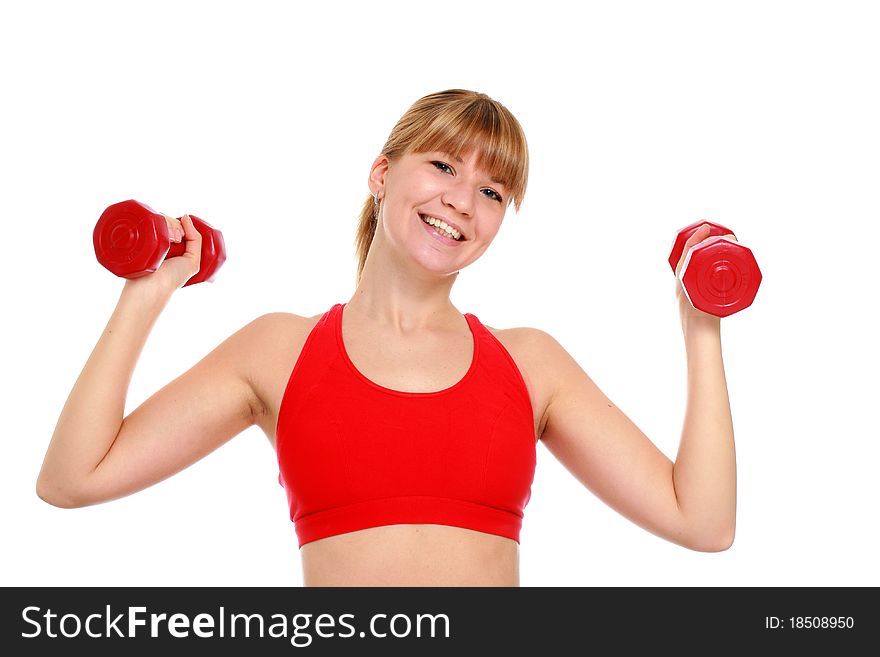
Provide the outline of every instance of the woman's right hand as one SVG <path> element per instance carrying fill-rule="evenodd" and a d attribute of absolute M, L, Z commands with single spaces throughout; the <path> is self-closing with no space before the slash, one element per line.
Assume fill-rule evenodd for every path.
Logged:
<path fill-rule="evenodd" d="M 163 214 L 168 224 L 169 234 L 172 243 L 185 242 L 185 251 L 181 256 L 167 257 L 155 272 L 133 279 L 126 279 L 125 288 L 140 291 L 149 290 L 163 294 L 168 296 L 181 287 L 194 275 L 199 271 L 201 258 L 202 236 L 195 227 L 189 215 L 184 215 L 180 220 Z"/>

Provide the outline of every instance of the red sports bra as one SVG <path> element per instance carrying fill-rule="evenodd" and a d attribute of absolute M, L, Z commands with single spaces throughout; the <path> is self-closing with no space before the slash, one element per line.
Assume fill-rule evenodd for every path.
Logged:
<path fill-rule="evenodd" d="M 530 498 L 536 463 L 536 443 L 531 402 L 522 376 L 506 348 L 470 313 L 465 314 L 475 344 L 470 369 L 456 384 L 443 390 L 423 393 L 393 390 L 374 383 L 357 370 L 345 350 L 342 337 L 342 307 L 340 302 L 324 313 L 307 338 L 288 381 L 280 407 L 275 439 L 280 483 L 285 489 L 300 548 L 307 542 L 380 525 L 423 523 L 457 526 L 519 540 L 524 509 Z"/>

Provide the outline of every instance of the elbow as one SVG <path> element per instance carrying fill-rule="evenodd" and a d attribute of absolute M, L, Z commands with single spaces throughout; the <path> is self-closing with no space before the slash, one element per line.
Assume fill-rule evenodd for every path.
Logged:
<path fill-rule="evenodd" d="M 77 496 L 69 489 L 54 482 L 41 474 L 38 478 L 36 484 L 36 494 L 40 499 L 49 504 L 58 508 L 67 509 L 79 508 L 87 505 L 82 498 Z"/>
<path fill-rule="evenodd" d="M 730 531 L 720 534 L 702 537 L 688 546 L 694 551 L 716 553 L 728 550 L 733 545 L 735 534 L 735 529 L 731 527 Z"/>

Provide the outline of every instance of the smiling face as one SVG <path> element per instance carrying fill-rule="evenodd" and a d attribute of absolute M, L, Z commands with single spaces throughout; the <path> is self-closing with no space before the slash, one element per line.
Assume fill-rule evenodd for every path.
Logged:
<path fill-rule="evenodd" d="M 440 150 L 420 153 L 408 152 L 392 162 L 380 155 L 373 164 L 369 182 L 372 193 L 380 192 L 381 208 L 377 229 L 392 246 L 416 259 L 424 268 L 437 273 L 453 273 L 474 262 L 489 246 L 500 228 L 508 204 L 507 189 L 486 171 L 477 167 L 478 152 L 463 153 L 460 159 Z M 441 222 L 445 223 L 452 230 L 447 232 Z M 438 225 L 439 232 L 430 224 Z"/>

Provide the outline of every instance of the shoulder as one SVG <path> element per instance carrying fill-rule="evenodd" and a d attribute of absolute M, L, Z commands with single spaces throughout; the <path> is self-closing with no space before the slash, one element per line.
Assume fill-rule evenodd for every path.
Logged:
<path fill-rule="evenodd" d="M 310 317 L 288 312 L 268 312 L 257 317 L 244 326 L 236 333 L 242 353 L 247 359 L 249 372 L 256 377 L 268 365 L 290 355 L 296 356 L 321 315 Z"/>
<path fill-rule="evenodd" d="M 255 334 L 271 334 L 279 331 L 286 332 L 304 328 L 313 318 L 307 317 L 293 313 L 277 311 L 278 312 L 270 312 L 260 315 L 247 324 L 244 328 Z M 315 321 L 321 316 L 314 317 Z"/>
<path fill-rule="evenodd" d="M 484 325 L 487 330 L 499 341 L 510 354 L 521 369 L 526 368 L 533 379 L 539 383 L 546 393 L 552 385 L 552 364 L 558 357 L 561 347 L 557 341 L 546 331 L 532 327 L 515 327 L 504 329 L 500 329 Z"/>
<path fill-rule="evenodd" d="M 523 357 L 534 358 L 542 360 L 558 352 L 562 347 L 551 334 L 541 329 L 533 327 L 516 327 L 501 329 L 484 325 L 486 329 L 508 349 L 512 348 L 521 353 Z"/>
<path fill-rule="evenodd" d="M 505 329 L 498 329 L 486 326 L 487 330 L 496 337 L 518 362 L 529 368 L 535 379 L 539 381 L 545 390 L 548 402 L 556 392 L 565 375 L 570 374 L 575 361 L 571 355 L 553 335 L 542 329 L 534 327 L 516 327 Z"/>
<path fill-rule="evenodd" d="M 323 315 L 305 316 L 289 312 L 282 312 L 278 311 L 262 314 L 251 321 L 240 330 L 252 338 L 259 341 L 263 348 L 270 347 L 279 339 L 289 344 L 290 339 L 302 335 L 303 339 Z"/>

